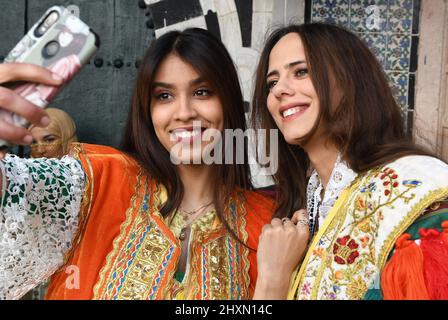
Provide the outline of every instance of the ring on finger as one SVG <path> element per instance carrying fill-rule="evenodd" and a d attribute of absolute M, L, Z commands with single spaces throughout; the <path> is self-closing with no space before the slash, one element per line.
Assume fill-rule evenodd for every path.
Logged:
<path fill-rule="evenodd" d="M 281 220 L 282 224 L 285 224 L 289 219 L 287 217 L 283 217 Z"/>
<path fill-rule="evenodd" d="M 309 226 L 309 220 L 305 218 L 300 218 L 302 219 L 298 219 L 297 224 L 300 224 L 305 226 Z"/>

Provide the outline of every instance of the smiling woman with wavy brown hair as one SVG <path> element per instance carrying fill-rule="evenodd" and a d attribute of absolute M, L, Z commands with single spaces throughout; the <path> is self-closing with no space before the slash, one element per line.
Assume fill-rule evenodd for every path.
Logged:
<path fill-rule="evenodd" d="M 290 236 L 285 233 L 281 224 L 273 224 L 262 233 L 259 248 L 259 280 L 255 297 L 285 297 L 291 280 L 292 286 L 288 297 L 300 299 L 359 299 L 375 297 L 389 299 L 448 298 L 445 282 L 432 279 L 447 279 L 448 275 L 433 273 L 448 263 L 448 254 L 437 255 L 433 252 L 448 252 L 448 243 L 443 231 L 448 221 L 448 165 L 412 143 L 405 133 L 401 111 L 394 99 L 385 74 L 375 57 L 364 42 L 351 32 L 337 26 L 314 23 L 280 28 L 271 34 L 262 52 L 257 72 L 252 117 L 256 127 L 281 130 L 282 136 L 279 143 L 279 170 L 274 177 L 278 187 L 277 216 L 291 216 L 293 212 L 301 208 L 307 208 L 308 219 L 299 219 L 301 223 L 309 225 L 312 241 L 300 268 L 296 264 L 301 258 L 301 251 L 287 250 Z M 287 257 L 275 247 L 274 243 L 283 243 Z M 312 173 L 306 183 L 308 169 Z M 280 276 L 272 278 L 273 270 Z M 412 259 L 413 267 L 408 266 Z"/>

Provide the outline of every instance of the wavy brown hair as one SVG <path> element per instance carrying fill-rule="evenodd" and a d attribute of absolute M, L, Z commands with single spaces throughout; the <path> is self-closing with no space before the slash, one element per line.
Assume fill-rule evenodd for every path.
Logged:
<path fill-rule="evenodd" d="M 161 214 L 165 217 L 176 211 L 179 207 L 184 196 L 185 188 L 181 180 L 176 166 L 171 162 L 169 151 L 165 149 L 158 139 L 156 135 L 150 114 L 152 87 L 155 75 L 160 65 L 169 54 L 174 54 L 190 65 L 203 77 L 208 81 L 218 96 L 223 107 L 224 123 L 224 129 L 239 129 L 246 130 L 246 124 L 244 112 L 244 102 L 236 70 L 232 60 L 224 45 L 205 29 L 191 28 L 183 31 L 171 31 L 154 40 L 147 51 L 139 68 L 126 127 L 122 144 L 122 150 L 134 157 L 146 170 L 149 176 L 166 187 L 168 195 L 168 200 L 160 210 Z M 214 203 L 216 211 L 227 228 L 235 235 L 229 226 L 223 215 L 224 205 L 237 188 L 252 189 L 249 168 L 246 160 L 243 164 L 227 164 L 216 165 L 211 179 L 215 180 Z M 247 145 L 243 153 L 247 160 Z"/>
<path fill-rule="evenodd" d="M 266 81 L 271 50 L 282 37 L 290 33 L 295 33 L 299 35 L 303 43 L 310 76 L 320 102 L 320 111 L 316 122 L 311 130 L 302 140 L 300 144 L 305 145 L 316 132 L 320 125 L 325 124 L 327 141 L 335 145 L 343 158 L 355 172 L 360 173 L 407 155 L 431 155 L 430 153 L 414 145 L 410 138 L 406 135 L 401 111 L 394 98 L 386 76 L 380 64 L 364 42 L 353 33 L 338 26 L 320 23 L 309 23 L 311 24 L 292 25 L 275 30 L 269 37 L 262 52 L 257 70 L 251 119 L 255 127 L 269 129 L 278 129 L 267 108 L 267 98 L 269 91 Z M 278 205 L 276 215 L 281 217 L 291 215 L 295 210 L 306 207 L 306 172 L 309 166 L 309 160 L 304 150 L 299 145 L 289 145 L 282 136 L 279 140 L 279 169 L 273 178 L 278 186 L 277 201 Z M 336 89 L 341 96 L 336 102 L 333 97 Z"/>

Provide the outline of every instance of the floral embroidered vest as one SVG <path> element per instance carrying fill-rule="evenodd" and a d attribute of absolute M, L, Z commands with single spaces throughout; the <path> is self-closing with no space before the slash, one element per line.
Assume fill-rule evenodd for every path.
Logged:
<path fill-rule="evenodd" d="M 362 299 L 369 288 L 379 288 L 380 275 L 397 238 L 409 227 L 430 204 L 448 196 L 448 165 L 434 158 L 423 156 L 407 156 L 399 159 L 383 167 L 375 169 L 357 177 L 341 194 L 311 243 L 307 254 L 298 272 L 293 275 L 288 299 Z"/>
<path fill-rule="evenodd" d="M 66 266 L 76 267 L 79 276 L 78 287 L 69 283 L 72 276 L 62 269 L 52 277 L 46 299 L 249 299 L 253 293 L 256 279 L 256 251 L 249 249 L 231 236 L 217 216 L 212 214 L 206 218 L 207 224 L 193 228 L 186 277 L 180 284 L 174 277 L 181 251 L 180 242 L 167 225 L 158 210 L 167 198 L 165 188 L 146 175 L 141 167 L 130 157 L 110 147 L 80 144 L 73 147 L 73 156 L 79 159 L 87 176 L 80 216 L 79 231 L 72 248 L 66 259 Z M 274 202 L 255 192 L 236 190 L 224 210 L 227 221 L 242 241 L 250 248 L 256 249 L 262 226 L 271 220 Z"/>

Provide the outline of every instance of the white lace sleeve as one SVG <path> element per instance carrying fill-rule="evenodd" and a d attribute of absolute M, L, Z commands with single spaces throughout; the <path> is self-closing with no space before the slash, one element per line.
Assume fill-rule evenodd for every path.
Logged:
<path fill-rule="evenodd" d="M 64 263 L 64 254 L 69 250 L 78 225 L 78 219 L 85 178 L 82 167 L 76 159 L 67 156 L 60 160 L 54 159 L 24 159 L 8 154 L 0 163 L 0 168 L 2 172 L 2 194 L 0 206 L 0 299 L 18 299 L 31 289 L 50 276 Z"/>

